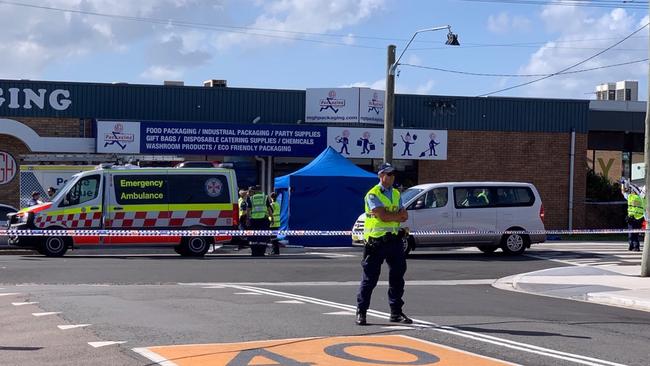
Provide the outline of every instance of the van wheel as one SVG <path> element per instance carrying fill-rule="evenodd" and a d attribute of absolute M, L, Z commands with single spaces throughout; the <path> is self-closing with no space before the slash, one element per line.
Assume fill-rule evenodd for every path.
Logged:
<path fill-rule="evenodd" d="M 180 254 L 184 256 L 198 257 L 202 257 L 206 254 L 209 249 L 211 242 L 208 237 L 190 237 L 188 238 L 183 238 L 181 242 Z"/>
<path fill-rule="evenodd" d="M 409 236 L 402 239 L 403 243 L 403 250 L 405 255 L 408 256 L 415 246 L 415 244 L 414 240 L 412 236 Z"/>
<path fill-rule="evenodd" d="M 64 255 L 67 251 L 70 244 L 70 240 L 68 237 L 58 236 L 53 236 L 45 238 L 40 248 L 39 252 L 46 256 L 51 257 L 60 257 Z"/>
<path fill-rule="evenodd" d="M 494 253 L 498 247 L 499 246 L 487 246 L 481 245 L 483 246 L 478 246 L 477 248 L 484 253 L 489 254 Z"/>
<path fill-rule="evenodd" d="M 528 236 L 520 234 L 509 234 L 503 236 L 501 246 L 502 250 L 507 254 L 512 255 L 518 255 L 523 253 L 529 244 L 529 240 Z"/>

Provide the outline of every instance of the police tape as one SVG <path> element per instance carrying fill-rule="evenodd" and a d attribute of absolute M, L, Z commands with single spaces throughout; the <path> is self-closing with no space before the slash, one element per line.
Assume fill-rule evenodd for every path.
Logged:
<path fill-rule="evenodd" d="M 86 237 L 90 236 L 145 237 L 173 237 L 222 236 L 238 237 L 259 236 L 277 236 L 281 237 L 296 236 L 362 236 L 364 231 L 350 230 L 229 230 L 165 230 L 161 229 L 153 230 L 94 229 L 64 229 L 24 230 L 0 229 L 0 236 L 20 237 L 57 236 L 69 236 Z M 498 236 L 515 234 L 531 236 L 552 235 L 588 235 L 646 233 L 650 230 L 638 229 L 583 229 L 579 230 L 543 230 L 521 231 L 512 230 L 502 231 L 483 231 L 479 230 L 425 231 L 421 230 L 410 231 L 408 235 L 413 236 Z"/>

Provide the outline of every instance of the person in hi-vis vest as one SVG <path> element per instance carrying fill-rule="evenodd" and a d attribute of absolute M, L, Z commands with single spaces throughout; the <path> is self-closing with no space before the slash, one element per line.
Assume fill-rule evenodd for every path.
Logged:
<path fill-rule="evenodd" d="M 404 250 L 403 241 L 405 233 L 404 229 L 400 229 L 400 223 L 408 220 L 408 214 L 404 207 L 398 190 L 393 188 L 394 180 L 394 167 L 387 163 L 381 165 L 378 171 L 379 183 L 371 189 L 365 196 L 364 249 L 362 264 L 363 271 L 362 278 L 357 295 L 357 303 L 356 324 L 361 325 L 367 325 L 366 313 L 370 305 L 371 296 L 379 278 L 382 264 L 386 261 L 389 268 L 389 282 L 388 297 L 391 313 L 389 321 L 411 324 L 412 320 L 405 315 L 402 310 L 404 303 L 402 299 L 404 291 L 404 275 L 406 271 L 406 254 Z"/>
<path fill-rule="evenodd" d="M 633 189 L 629 185 L 623 184 L 621 186 L 621 191 L 628 204 L 626 220 L 629 229 L 636 230 L 641 229 L 643 224 L 646 203 L 644 198 L 643 198 Z M 639 233 L 628 233 L 628 239 L 629 245 L 628 250 L 633 251 L 640 251 Z"/>
<path fill-rule="evenodd" d="M 268 231 L 270 228 L 270 223 L 268 217 L 272 215 L 272 207 L 269 197 L 262 191 L 260 186 L 254 186 L 256 187 L 251 187 L 247 201 L 248 226 L 250 230 L 263 230 Z M 264 235 L 255 235 L 250 239 L 251 245 L 251 249 L 254 255 L 258 254 L 263 256 L 265 251 L 257 251 L 252 248 L 253 245 L 264 245 L 264 249 L 270 238 L 268 234 Z"/>
<path fill-rule="evenodd" d="M 270 224 L 270 230 L 279 230 L 280 226 L 280 205 L 277 200 L 277 192 L 272 192 L 270 196 L 272 204 L 272 214 L 269 218 Z M 279 239 L 276 237 L 271 239 L 272 249 L 272 254 L 279 255 L 280 253 Z"/>

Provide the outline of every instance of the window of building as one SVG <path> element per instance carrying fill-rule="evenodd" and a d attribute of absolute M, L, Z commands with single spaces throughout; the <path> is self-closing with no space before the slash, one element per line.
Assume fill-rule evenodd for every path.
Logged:
<path fill-rule="evenodd" d="M 631 99 L 631 89 L 627 88 L 626 90 L 625 88 L 625 99 L 623 100 L 630 101 Z"/>
<path fill-rule="evenodd" d="M 614 90 L 609 90 L 608 93 L 608 100 L 615 100 L 616 95 L 616 91 Z"/>

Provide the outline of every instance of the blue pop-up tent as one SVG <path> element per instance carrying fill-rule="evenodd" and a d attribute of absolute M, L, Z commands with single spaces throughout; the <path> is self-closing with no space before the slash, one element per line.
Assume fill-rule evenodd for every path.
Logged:
<path fill-rule="evenodd" d="M 328 147 L 308 165 L 290 174 L 275 178 L 275 189 L 280 197 L 281 203 L 281 211 L 280 230 L 350 230 L 360 213 L 364 211 L 363 199 L 368 190 L 374 185 L 378 183 L 377 175 L 370 173 L 355 165 L 332 148 Z M 294 236 L 288 238 L 291 244 L 310 246 L 351 246 L 351 236 Z"/>

